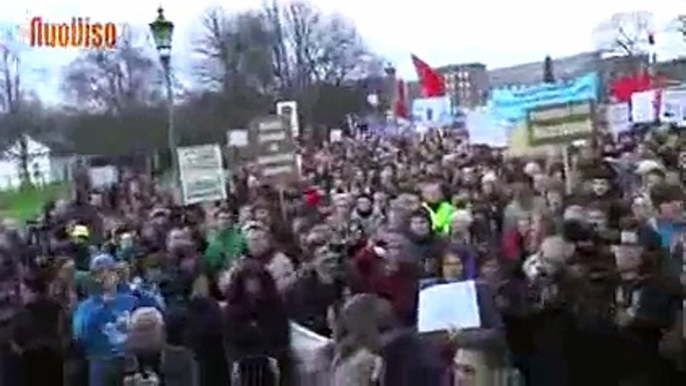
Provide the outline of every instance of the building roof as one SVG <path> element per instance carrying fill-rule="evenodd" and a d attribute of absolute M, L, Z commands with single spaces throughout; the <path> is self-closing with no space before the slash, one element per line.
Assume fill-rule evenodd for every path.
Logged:
<path fill-rule="evenodd" d="M 473 70 L 485 70 L 487 66 L 483 63 L 473 62 L 474 63 L 469 63 L 451 64 L 443 66 L 437 67 L 435 71 L 442 72 L 456 71 Z"/>
<path fill-rule="evenodd" d="M 507 67 L 489 70 L 489 80 L 491 88 L 500 88 L 515 85 L 528 85 L 537 84 L 543 81 L 543 69 L 544 57 L 540 61 L 528 63 Z M 593 51 L 560 58 L 553 59 L 553 67 L 556 78 L 561 79 L 569 79 L 577 77 L 591 71 L 596 67 L 599 60 L 603 60 L 601 51 Z"/>

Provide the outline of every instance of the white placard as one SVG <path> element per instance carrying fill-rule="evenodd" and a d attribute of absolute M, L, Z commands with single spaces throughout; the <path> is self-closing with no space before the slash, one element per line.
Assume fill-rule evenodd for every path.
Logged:
<path fill-rule="evenodd" d="M 180 148 L 177 150 L 184 205 L 189 205 L 204 202 L 221 200 L 225 200 L 227 197 L 221 150 L 219 145 L 214 144 Z"/>
<path fill-rule="evenodd" d="M 681 152 L 679 155 L 679 167 L 684 170 L 686 170 L 686 152 Z"/>
<path fill-rule="evenodd" d="M 299 129 L 298 110 L 296 101 L 280 101 L 282 102 L 277 102 L 276 106 L 277 114 L 280 115 L 285 116 L 289 119 L 292 132 L 292 137 L 297 138 L 299 134 Z"/>
<path fill-rule="evenodd" d="M 607 106 L 606 117 L 608 129 L 612 134 L 616 136 L 620 133 L 628 131 L 631 126 L 631 110 L 628 103 L 615 103 Z"/>
<path fill-rule="evenodd" d="M 118 175 L 116 167 L 112 166 L 103 166 L 101 167 L 90 167 L 88 170 L 89 177 L 92 185 L 95 188 L 105 188 L 110 187 L 118 183 Z"/>
<path fill-rule="evenodd" d="M 660 116 L 660 121 L 666 123 L 673 123 L 679 126 L 686 126 L 686 90 L 663 90 L 661 95 Z"/>
<path fill-rule="evenodd" d="M 631 117 L 633 123 L 648 123 L 655 122 L 657 118 L 656 110 L 657 90 L 647 90 L 649 91 L 637 92 L 631 95 Z"/>
<path fill-rule="evenodd" d="M 341 142 L 343 137 L 343 135 L 342 130 L 338 129 L 332 129 L 330 132 L 329 137 L 330 135 L 330 142 Z"/>
<path fill-rule="evenodd" d="M 249 145 L 248 130 L 244 130 L 229 130 L 227 133 L 227 145 L 234 147 L 245 147 Z"/>
<path fill-rule="evenodd" d="M 418 329 L 420 333 L 455 329 L 478 328 L 481 324 L 475 281 L 464 281 L 453 283 L 436 285 L 421 290 L 419 294 L 418 319 Z"/>

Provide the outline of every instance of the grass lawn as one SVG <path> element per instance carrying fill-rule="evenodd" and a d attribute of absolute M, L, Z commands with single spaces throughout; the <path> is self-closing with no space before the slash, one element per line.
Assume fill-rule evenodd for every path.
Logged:
<path fill-rule="evenodd" d="M 0 191 L 0 218 L 11 218 L 22 222 L 34 219 L 40 215 L 44 204 L 51 200 L 56 200 L 61 198 L 68 194 L 69 190 L 69 184 L 60 184 L 48 185 L 44 187 L 26 187 L 16 190 Z"/>

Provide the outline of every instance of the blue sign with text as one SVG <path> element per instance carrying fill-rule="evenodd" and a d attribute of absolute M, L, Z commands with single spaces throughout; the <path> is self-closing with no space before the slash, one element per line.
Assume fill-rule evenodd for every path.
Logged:
<path fill-rule="evenodd" d="M 550 83 L 544 83 L 533 86 L 497 89 L 492 91 L 489 101 L 490 110 L 496 120 L 511 122 L 519 122 L 526 119 L 527 113 L 530 109 L 551 105 L 590 100 L 595 101 L 598 97 L 598 77 L 596 73 L 591 73 L 568 82 Z"/>

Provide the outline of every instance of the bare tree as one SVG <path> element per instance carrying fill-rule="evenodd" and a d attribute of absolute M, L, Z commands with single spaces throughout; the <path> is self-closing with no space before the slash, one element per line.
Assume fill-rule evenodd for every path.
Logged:
<path fill-rule="evenodd" d="M 636 11 L 638 12 L 618 13 L 613 15 L 608 19 L 600 23 L 593 31 L 593 37 L 597 49 L 603 50 L 612 53 L 627 56 L 643 55 L 646 51 L 645 47 L 653 24 L 653 17 L 651 13 L 646 11 Z"/>
<path fill-rule="evenodd" d="M 381 68 L 378 64 L 383 62 L 368 50 L 353 23 L 348 19 L 339 14 L 324 14 L 307 2 L 295 2 L 286 7 L 285 14 L 288 45 L 291 50 L 300 86 L 304 88 L 313 82 L 324 82 L 339 85 L 345 80 L 356 77 L 362 77 L 370 74 L 364 72 L 374 66 Z"/>
<path fill-rule="evenodd" d="M 263 9 L 265 19 L 266 27 L 271 33 L 272 37 L 272 46 L 274 70 L 275 81 L 277 82 L 277 91 L 279 97 L 288 97 L 292 94 L 293 80 L 289 52 L 286 42 L 284 24 L 285 19 L 283 9 L 277 0 L 271 0 L 269 3 L 265 2 Z"/>
<path fill-rule="evenodd" d="M 680 15 L 674 20 L 673 21 L 674 29 L 682 36 L 685 41 L 686 39 L 686 15 Z"/>
<path fill-rule="evenodd" d="M 249 90 L 256 91 L 260 93 L 270 93 L 274 90 L 273 45 L 273 39 L 271 33 L 266 27 L 266 20 L 263 14 L 259 12 L 248 12 L 232 15 L 228 15 L 218 8 L 208 10 L 203 19 L 203 32 L 201 37 L 197 42 L 196 54 L 200 55 L 196 66 L 196 74 L 201 82 L 209 84 L 211 88 L 226 94 L 239 93 Z"/>
<path fill-rule="evenodd" d="M 32 156 L 29 152 L 28 143 L 28 136 L 34 135 L 41 130 L 38 123 L 40 108 L 40 104 L 35 95 L 27 92 L 22 84 L 21 69 L 26 68 L 22 64 L 20 51 L 17 44 L 13 44 L 17 38 L 11 31 L 1 31 L 7 43 L 0 46 L 0 150 L 4 149 L 4 156 L 19 160 L 20 177 L 23 183 L 31 183 L 29 167 Z M 15 151 L 10 151 L 14 143 L 19 144 Z M 33 96 L 33 100 L 28 99 Z"/>
<path fill-rule="evenodd" d="M 324 14 L 305 0 L 282 5 L 278 0 L 266 0 L 260 12 L 244 12 L 236 14 L 228 14 L 218 7 L 208 10 L 202 21 L 203 31 L 196 44 L 197 61 L 195 71 L 197 78 L 204 86 L 205 91 L 211 90 L 220 96 L 200 95 L 198 105 L 219 97 L 224 111 L 219 111 L 219 116 L 231 109 L 231 116 L 223 119 L 232 120 L 239 116 L 245 116 L 248 110 L 261 115 L 273 109 L 274 100 L 286 98 L 298 101 L 300 111 L 306 120 L 313 117 L 312 111 L 322 92 L 331 93 L 346 81 L 371 74 L 382 75 L 383 63 L 366 48 L 353 23 L 338 14 Z M 345 97 L 345 101 L 356 101 L 345 105 L 357 107 L 356 99 Z M 348 90 L 339 90 L 346 95 L 354 95 Z"/>
<path fill-rule="evenodd" d="M 136 35 L 129 30 L 119 40 L 116 49 L 109 51 L 91 51 L 84 54 L 72 62 L 65 71 L 62 92 L 75 104 L 84 110 L 114 113 L 119 113 L 134 107 L 148 106 L 157 101 L 161 100 L 161 87 L 162 77 L 161 70 L 154 58 L 136 44 Z"/>
<path fill-rule="evenodd" d="M 315 78 L 316 70 L 317 60 L 322 49 L 319 37 L 319 31 L 322 21 L 322 14 L 310 4 L 306 2 L 294 2 L 285 7 L 285 27 L 286 31 L 285 36 L 287 40 L 286 44 L 290 49 L 293 62 L 293 68 L 296 87 L 299 91 L 305 90 Z"/>

